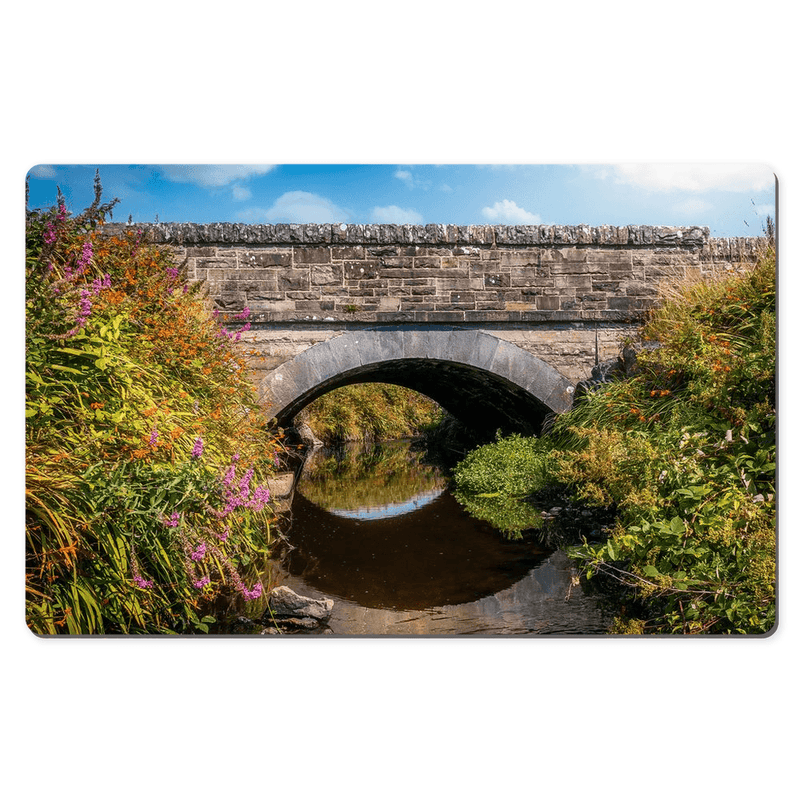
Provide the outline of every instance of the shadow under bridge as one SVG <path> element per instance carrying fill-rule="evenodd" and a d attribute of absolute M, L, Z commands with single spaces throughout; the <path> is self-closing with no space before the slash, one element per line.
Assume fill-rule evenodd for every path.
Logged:
<path fill-rule="evenodd" d="M 497 429 L 537 435 L 546 415 L 551 412 L 562 413 L 572 406 L 573 384 L 543 360 L 504 340 L 483 331 L 402 326 L 349 332 L 312 346 L 268 374 L 260 384 L 260 400 L 268 417 L 284 427 L 289 426 L 297 413 L 316 398 L 334 389 L 354 383 L 381 382 L 401 385 L 427 395 L 473 431 L 493 433 Z"/>

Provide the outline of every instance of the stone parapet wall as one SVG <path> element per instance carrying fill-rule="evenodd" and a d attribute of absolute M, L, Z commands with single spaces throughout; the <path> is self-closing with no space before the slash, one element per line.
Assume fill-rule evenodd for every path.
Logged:
<path fill-rule="evenodd" d="M 158 223 L 132 226 L 109 224 L 103 229 L 110 234 L 139 229 L 146 240 L 174 246 L 178 259 L 185 262 L 188 280 L 205 282 L 217 308 L 232 315 L 248 306 L 253 324 L 354 322 L 387 324 L 400 323 L 632 323 L 657 300 L 661 281 L 676 282 L 712 271 L 738 270 L 754 262 L 763 238 L 711 239 L 707 228 L 585 226 L 325 225 L 271 225 Z"/>

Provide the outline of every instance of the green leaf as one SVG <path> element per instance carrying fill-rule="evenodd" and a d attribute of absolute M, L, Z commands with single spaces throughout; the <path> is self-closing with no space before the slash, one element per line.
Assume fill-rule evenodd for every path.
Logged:
<path fill-rule="evenodd" d="M 670 529 L 674 535 L 682 535 L 685 531 L 685 523 L 681 518 L 676 516 L 677 517 L 673 517 L 669 524 Z"/>
<path fill-rule="evenodd" d="M 610 559 L 612 560 L 616 560 L 616 554 L 611 541 L 606 542 L 606 550 Z"/>
<path fill-rule="evenodd" d="M 653 565 L 645 565 L 642 571 L 645 576 L 652 577 L 658 577 L 660 574 L 657 568 Z"/>
<path fill-rule="evenodd" d="M 80 370 L 70 367 L 62 365 L 56 364 L 52 364 L 50 365 L 53 369 L 70 373 L 82 376 L 83 372 Z"/>

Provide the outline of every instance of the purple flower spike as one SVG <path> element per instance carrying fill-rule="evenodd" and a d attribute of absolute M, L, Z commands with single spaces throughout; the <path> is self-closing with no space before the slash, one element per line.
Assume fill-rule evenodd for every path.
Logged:
<path fill-rule="evenodd" d="M 203 443 L 202 438 L 198 437 L 194 444 L 191 454 L 192 458 L 200 458 L 203 452 Z"/>
<path fill-rule="evenodd" d="M 238 587 L 246 600 L 253 600 L 258 598 L 262 595 L 263 588 L 262 584 L 259 582 L 254 585 L 253 590 L 248 590 L 246 586 L 242 582 Z"/>

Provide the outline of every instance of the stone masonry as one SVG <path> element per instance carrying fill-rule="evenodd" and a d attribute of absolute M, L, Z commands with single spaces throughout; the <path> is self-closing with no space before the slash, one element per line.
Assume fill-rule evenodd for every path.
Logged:
<path fill-rule="evenodd" d="M 707 228 L 639 226 L 512 226 L 288 224 L 271 225 L 159 223 L 133 226 L 111 224 L 104 227 L 108 234 L 141 229 L 144 239 L 172 246 L 190 281 L 203 281 L 223 321 L 249 307 L 251 328 L 246 336 L 255 380 L 314 345 L 350 331 L 387 326 L 412 326 L 484 330 L 542 358 L 575 383 L 586 377 L 596 361 L 616 356 L 621 341 L 639 324 L 646 309 L 657 300 L 660 284 L 686 280 L 716 271 L 734 271 L 753 263 L 763 238 L 711 239 Z"/>

